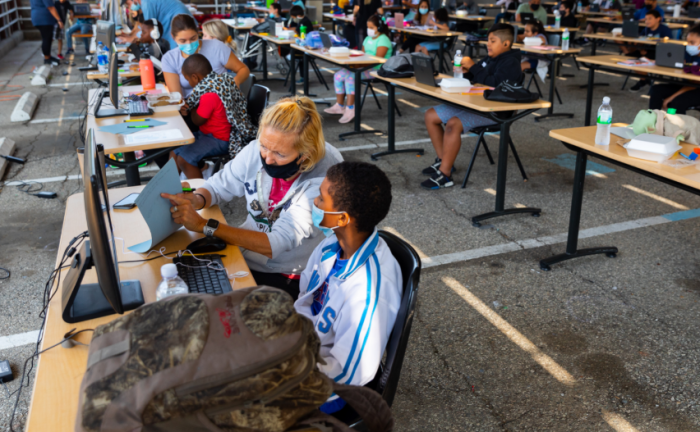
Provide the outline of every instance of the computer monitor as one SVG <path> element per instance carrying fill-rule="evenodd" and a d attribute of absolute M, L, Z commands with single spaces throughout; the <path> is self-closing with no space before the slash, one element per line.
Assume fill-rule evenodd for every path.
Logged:
<path fill-rule="evenodd" d="M 106 47 L 111 47 L 115 40 L 115 25 L 113 22 L 101 20 L 98 20 L 96 27 L 96 38 L 95 43 L 99 44 L 100 41 Z"/>
<path fill-rule="evenodd" d="M 103 88 L 94 109 L 94 116 L 97 118 L 103 118 L 128 115 L 129 113 L 127 109 L 119 109 L 119 90 L 118 86 L 119 82 L 118 69 L 118 53 L 114 44 L 112 44 L 111 48 L 108 73 L 108 89 Z M 101 107 L 105 96 L 108 96 L 114 108 L 109 108 Z"/>
<path fill-rule="evenodd" d="M 93 129 L 88 129 L 83 163 L 84 203 L 89 239 L 84 241 L 73 257 L 72 263 L 63 285 L 62 295 L 63 317 L 65 322 L 74 323 L 118 313 L 122 314 L 126 311 L 134 309 L 144 303 L 140 282 L 136 280 L 120 281 L 115 240 L 111 218 L 105 171 L 105 158 L 102 146 L 96 144 Z M 82 283 L 86 271 L 94 267 L 96 272 L 98 283 Z"/>
<path fill-rule="evenodd" d="M 533 13 L 527 13 L 525 12 L 520 14 L 521 20 L 522 23 L 525 24 L 531 21 L 533 21 L 535 20 L 534 15 Z"/>

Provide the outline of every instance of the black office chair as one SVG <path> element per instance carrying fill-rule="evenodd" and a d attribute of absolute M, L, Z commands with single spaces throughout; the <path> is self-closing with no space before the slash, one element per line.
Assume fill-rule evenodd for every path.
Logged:
<path fill-rule="evenodd" d="M 252 124 L 257 127 L 259 126 L 259 121 L 263 111 L 267 106 L 270 94 L 269 88 L 258 84 L 253 84 L 248 93 L 247 104 L 248 114 Z M 226 153 L 202 159 L 205 161 L 210 161 L 214 163 L 213 173 L 218 172 L 230 159 L 229 154 L 227 151 Z M 256 137 L 248 137 L 246 141 L 252 141 Z"/>
<path fill-rule="evenodd" d="M 492 125 L 473 128 L 469 131 L 479 135 L 477 143 L 473 151 L 470 162 L 462 184 L 462 188 L 465 188 L 475 161 L 476 156 L 480 146 L 483 144 L 486 153 L 491 165 L 493 165 L 494 161 L 488 148 L 484 136 L 486 133 L 493 132 L 500 132 L 500 125 L 496 124 Z M 528 181 L 528 179 L 513 142 L 509 136 L 509 146 L 518 166 L 524 181 Z"/>
<path fill-rule="evenodd" d="M 392 332 L 386 347 L 385 358 L 381 364 L 374 379 L 365 386 L 378 392 L 391 408 L 396 393 L 406 349 L 411 329 L 420 278 L 421 262 L 419 256 L 411 246 L 393 234 L 380 230 L 379 235 L 387 244 L 401 269 L 403 281 L 403 291 L 401 303 Z M 354 429 L 361 429 L 365 426 L 358 414 L 347 404 L 345 407 L 333 415 Z"/>

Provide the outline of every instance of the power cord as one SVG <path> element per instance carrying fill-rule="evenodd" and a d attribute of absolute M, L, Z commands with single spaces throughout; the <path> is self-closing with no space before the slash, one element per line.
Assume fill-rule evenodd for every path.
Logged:
<path fill-rule="evenodd" d="M 24 182 L 26 181 L 20 181 L 20 184 L 17 185 L 18 190 L 27 194 L 41 198 L 50 199 L 56 198 L 57 196 L 56 192 L 41 191 L 43 188 L 43 184 L 33 181 Z"/>
<path fill-rule="evenodd" d="M 43 340 L 47 316 L 47 312 L 50 302 L 59 290 L 61 279 L 61 270 L 70 266 L 65 264 L 75 253 L 80 245 L 88 235 L 88 231 L 84 232 L 73 238 L 66 247 L 57 267 L 51 273 L 44 287 L 43 300 L 43 307 L 38 316 L 42 319 L 39 333 L 33 354 L 25 360 L 20 378 L 20 383 L 18 387 L 14 392 L 10 393 L 10 397 L 16 395 L 9 423 L 11 432 L 19 432 L 14 427 L 14 422 L 17 412 L 23 388 L 30 386 L 30 378 L 34 365 L 34 360 L 42 353 L 58 345 L 54 345 L 44 350 L 40 351 L 40 347 Z M 71 332 L 67 333 L 69 339 L 78 334 Z M 58 344 L 65 342 L 65 339 Z"/>
<path fill-rule="evenodd" d="M 7 268 L 0 267 L 0 271 L 2 271 L 6 273 L 6 275 L 0 276 L 0 280 L 10 279 L 11 274 L 10 270 L 6 269 Z"/>

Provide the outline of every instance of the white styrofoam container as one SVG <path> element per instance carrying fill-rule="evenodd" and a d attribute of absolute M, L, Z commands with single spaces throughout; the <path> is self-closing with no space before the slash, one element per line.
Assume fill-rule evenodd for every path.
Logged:
<path fill-rule="evenodd" d="M 442 90 L 448 93 L 460 93 L 464 91 L 468 91 L 472 85 L 468 79 L 460 78 L 444 78 L 439 84 Z"/>
<path fill-rule="evenodd" d="M 611 33 L 615 36 L 621 36 L 622 34 L 622 29 L 621 27 L 617 27 L 613 29 L 612 28 Z"/>
<path fill-rule="evenodd" d="M 467 16 L 467 11 L 465 10 L 458 10 L 454 13 L 459 17 L 463 17 Z"/>
<path fill-rule="evenodd" d="M 539 37 L 526 37 L 524 40 L 524 45 L 527 46 L 539 46 L 543 44 L 542 39 Z"/>
<path fill-rule="evenodd" d="M 659 162 L 666 160 L 673 156 L 676 152 L 682 148 L 675 139 L 677 138 L 651 134 L 640 134 L 625 145 L 629 156 L 641 159 Z"/>
<path fill-rule="evenodd" d="M 350 55 L 350 50 L 346 47 L 331 47 L 329 50 L 329 54 L 333 57 L 349 57 Z"/>
<path fill-rule="evenodd" d="M 157 106 L 153 106 L 154 103 L 158 102 L 158 98 L 169 93 L 164 93 L 152 95 L 147 95 L 148 105 L 154 112 L 177 111 L 184 105 L 184 100 L 179 92 L 171 92 L 169 94 L 170 98 L 169 102 L 179 102 L 179 104 L 175 105 Z"/>
<path fill-rule="evenodd" d="M 281 31 L 277 31 L 276 34 L 277 38 L 280 39 L 284 40 L 291 39 L 294 37 L 294 31 L 292 30 L 285 30 Z"/>

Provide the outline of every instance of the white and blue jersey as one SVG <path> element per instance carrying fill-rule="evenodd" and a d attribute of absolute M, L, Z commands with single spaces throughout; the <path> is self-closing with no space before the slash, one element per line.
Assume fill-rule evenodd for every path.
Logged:
<path fill-rule="evenodd" d="M 335 235 L 329 237 L 316 247 L 301 275 L 299 299 L 295 303 L 296 311 L 312 320 L 321 342 L 320 353 L 326 364 L 319 364 L 319 369 L 338 383 L 361 386 L 371 381 L 375 376 L 395 322 L 402 295 L 402 275 L 399 265 L 386 244 L 376 230 L 347 261 L 336 266 L 341 248 Z M 338 397 L 333 395 L 327 404 L 334 402 Z"/>

